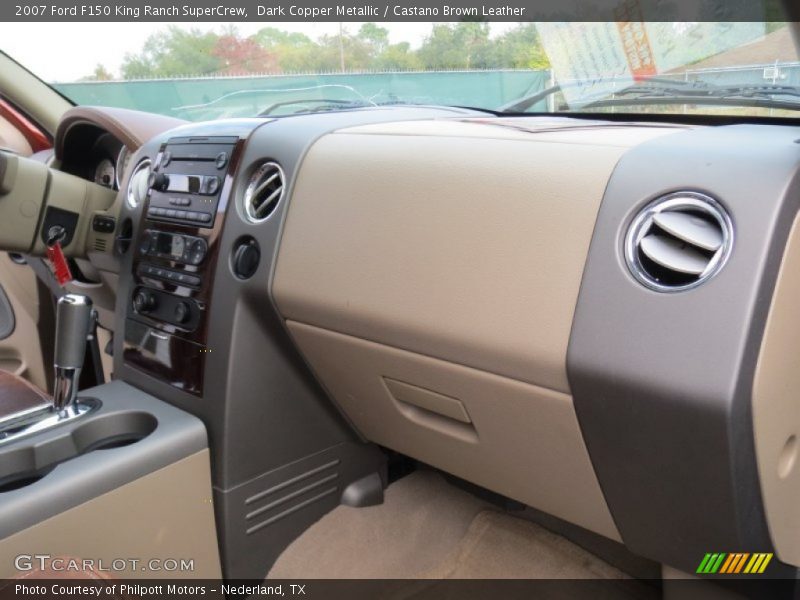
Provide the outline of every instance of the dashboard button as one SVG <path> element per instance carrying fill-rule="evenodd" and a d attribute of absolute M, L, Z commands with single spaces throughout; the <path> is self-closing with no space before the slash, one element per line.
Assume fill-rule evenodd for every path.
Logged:
<path fill-rule="evenodd" d="M 175 218 L 177 215 L 178 211 L 177 211 L 173 209 L 169 209 L 167 210 L 166 211 L 166 216 L 169 218 Z"/>
<path fill-rule="evenodd" d="M 220 152 L 215 159 L 215 165 L 217 169 L 223 169 L 227 164 L 228 160 L 228 156 L 226 152 Z"/>
<path fill-rule="evenodd" d="M 191 314 L 191 310 L 189 304 L 184 301 L 179 301 L 174 308 L 174 317 L 176 322 L 180 324 L 186 323 L 190 318 Z"/>
<path fill-rule="evenodd" d="M 136 312 L 143 313 L 149 312 L 155 309 L 157 305 L 157 300 L 154 294 L 143 290 L 141 290 L 135 294 L 133 301 L 133 305 Z"/>
<path fill-rule="evenodd" d="M 219 188 L 220 179 L 216 176 L 211 176 L 206 178 L 205 183 L 205 193 L 209 195 L 215 195 Z"/>
<path fill-rule="evenodd" d="M 210 222 L 211 220 L 211 214 L 207 213 L 199 213 L 199 221 L 206 223 Z"/>
<path fill-rule="evenodd" d="M 199 265 L 203 260 L 207 252 L 207 242 L 201 238 L 196 238 L 189 246 L 186 257 L 188 263 L 194 265 Z"/>
<path fill-rule="evenodd" d="M 112 233 L 114 230 L 116 225 L 116 221 L 113 217 L 98 215 L 93 218 L 92 227 L 95 232 L 104 233 Z"/>
<path fill-rule="evenodd" d="M 139 249 L 141 254 L 147 254 L 150 252 L 153 241 L 153 237 L 150 231 L 145 231 L 142 236 Z"/>

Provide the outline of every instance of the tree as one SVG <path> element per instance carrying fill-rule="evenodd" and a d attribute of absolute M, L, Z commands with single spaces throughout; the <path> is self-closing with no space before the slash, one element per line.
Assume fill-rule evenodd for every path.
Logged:
<path fill-rule="evenodd" d="M 495 40 L 492 63 L 494 68 L 537 69 L 546 69 L 550 67 L 549 60 L 542 46 L 535 24 L 519 24 L 516 28 L 509 30 Z"/>
<path fill-rule="evenodd" d="M 387 29 L 379 26 L 371 22 L 366 22 L 360 27 L 356 37 L 361 43 L 368 47 L 371 57 L 376 58 L 384 52 L 385 52 L 389 44 L 389 33 Z"/>
<path fill-rule="evenodd" d="M 294 72 L 309 71 L 314 60 L 314 55 L 318 48 L 316 43 L 310 38 L 302 33 L 292 32 L 286 32 L 273 27 L 266 27 L 259 31 L 251 38 L 276 56 L 280 70 L 284 72 Z"/>
<path fill-rule="evenodd" d="M 401 42 L 396 44 L 388 45 L 384 51 L 374 60 L 374 68 L 380 70 L 417 70 L 421 68 L 421 64 L 419 58 L 416 53 L 412 51 L 408 42 Z"/>
<path fill-rule="evenodd" d="M 430 35 L 426 38 L 418 52 L 419 57 L 423 65 L 429 69 L 459 69 L 490 68 L 492 42 L 489 38 L 489 23 L 477 22 L 460 22 L 455 24 L 440 24 L 434 25 Z"/>
<path fill-rule="evenodd" d="M 220 59 L 221 64 L 215 74 L 224 75 L 236 75 L 240 74 L 274 72 L 279 70 L 278 60 L 274 54 L 265 48 L 252 38 L 243 39 L 234 33 L 229 33 L 218 38 L 211 54 Z"/>
<path fill-rule="evenodd" d="M 345 28 L 340 35 L 324 35 L 315 40 L 301 33 L 290 33 L 274 27 L 264 27 L 251 37 L 243 37 L 235 27 L 229 27 L 218 33 L 172 27 L 149 36 L 138 54 L 127 54 L 121 69 L 123 78 L 155 78 L 182 75 L 230 75 L 271 72 L 336 72 L 341 70 L 342 53 L 346 70 L 488 69 L 499 68 L 537 69 L 549 67 L 535 25 L 522 24 L 495 38 L 491 38 L 489 24 L 477 21 L 464 21 L 452 24 L 435 24 L 419 49 L 415 50 L 406 42 L 391 44 L 388 30 L 374 23 L 363 23 L 354 35 Z M 109 73 L 99 65 L 92 77 L 111 77 Z"/>
<path fill-rule="evenodd" d="M 81 78 L 81 81 L 109 81 L 114 79 L 113 75 L 108 71 L 104 65 L 98 63 L 92 73 L 93 74 Z"/>
<path fill-rule="evenodd" d="M 223 67 L 223 61 L 213 52 L 219 38 L 218 34 L 211 32 L 201 32 L 196 29 L 184 30 L 171 25 L 167 30 L 154 33 L 146 39 L 141 53 L 137 55 L 126 54 L 121 69 L 123 77 L 127 79 L 146 77 L 172 77 L 180 75 L 204 75 L 216 73 Z"/>

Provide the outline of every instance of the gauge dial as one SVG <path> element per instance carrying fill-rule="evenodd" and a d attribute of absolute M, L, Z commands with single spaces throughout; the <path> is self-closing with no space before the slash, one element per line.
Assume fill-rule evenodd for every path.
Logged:
<path fill-rule="evenodd" d="M 104 157 L 97 165 L 95 169 L 94 180 L 97 184 L 110 188 L 114 186 L 115 180 L 115 169 L 114 165 L 110 159 Z"/>

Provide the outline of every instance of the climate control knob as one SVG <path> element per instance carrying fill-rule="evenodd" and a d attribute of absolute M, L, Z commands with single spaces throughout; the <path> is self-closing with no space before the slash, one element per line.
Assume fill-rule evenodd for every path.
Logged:
<path fill-rule="evenodd" d="M 154 173 L 151 178 L 150 187 L 158 191 L 166 191 L 169 186 L 169 176 L 164 173 Z"/>
<path fill-rule="evenodd" d="M 133 302 L 133 306 L 136 312 L 141 313 L 146 313 L 155 309 L 157 305 L 157 300 L 155 295 L 144 290 L 140 290 L 134 295 Z"/>
<path fill-rule="evenodd" d="M 190 320 L 191 315 L 191 311 L 190 307 L 188 303 L 184 301 L 180 301 L 175 305 L 174 312 L 174 316 L 176 323 L 183 324 Z"/>

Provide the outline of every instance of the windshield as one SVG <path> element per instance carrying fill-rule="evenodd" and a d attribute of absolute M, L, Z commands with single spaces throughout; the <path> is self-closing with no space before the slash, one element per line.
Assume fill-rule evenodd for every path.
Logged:
<path fill-rule="evenodd" d="M 0 25 L 0 48 L 76 103 L 131 108 L 197 121 L 231 117 L 272 116 L 397 104 L 465 106 L 495 111 L 568 113 L 585 112 L 707 114 L 800 117 L 800 63 L 788 25 L 780 22 L 731 22 L 447 23 L 259 23 L 220 24 L 70 23 L 72 43 L 51 54 L 36 41 L 48 37 L 48 27 L 61 28 L 64 24 L 24 23 Z"/>

